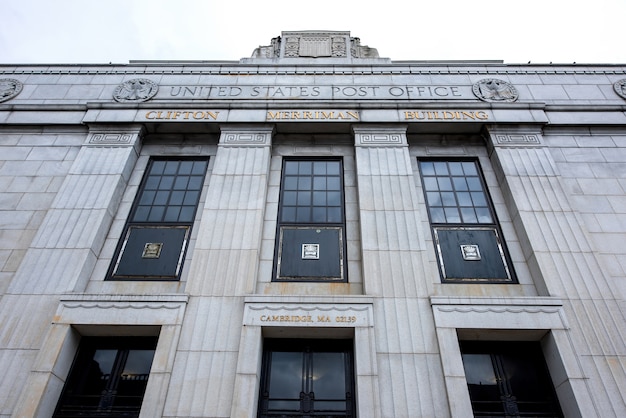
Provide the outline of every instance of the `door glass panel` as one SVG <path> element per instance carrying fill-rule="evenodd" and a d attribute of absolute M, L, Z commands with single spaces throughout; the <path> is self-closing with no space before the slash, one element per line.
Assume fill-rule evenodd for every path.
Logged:
<path fill-rule="evenodd" d="M 299 393 L 303 390 L 302 386 L 303 374 L 303 354 L 299 352 L 273 352 L 271 360 L 270 383 L 269 389 L 270 397 L 275 398 L 299 398 Z"/>
<path fill-rule="evenodd" d="M 344 357 L 344 353 L 314 353 L 313 356 L 312 388 L 315 395 L 315 399 L 332 400 L 341 399 L 345 399 L 346 389 L 345 382 Z M 333 403 L 332 405 L 346 407 Z"/>

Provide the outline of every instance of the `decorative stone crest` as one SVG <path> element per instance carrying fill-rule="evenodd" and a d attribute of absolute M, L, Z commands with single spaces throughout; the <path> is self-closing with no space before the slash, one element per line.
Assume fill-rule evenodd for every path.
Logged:
<path fill-rule="evenodd" d="M 613 86 L 615 91 L 621 98 L 626 99 L 626 79 L 622 79 L 614 83 Z"/>
<path fill-rule="evenodd" d="M 113 96 L 114 99 L 119 102 L 141 102 L 149 100 L 157 94 L 158 90 L 158 85 L 153 81 L 146 79 L 132 79 L 120 84 L 115 90 Z"/>
<path fill-rule="evenodd" d="M 13 79 L 0 79 L 0 103 L 11 99 L 17 96 L 21 92 L 23 85 L 20 81 Z"/>
<path fill-rule="evenodd" d="M 513 85 L 505 81 L 497 79 L 483 79 L 474 84 L 472 89 L 475 96 L 481 100 L 488 102 L 513 102 L 517 100 L 519 96 L 518 92 Z"/>
<path fill-rule="evenodd" d="M 349 32 L 306 31 L 304 32 L 283 32 L 281 37 L 272 38 L 271 45 L 258 47 L 252 54 L 252 58 L 379 58 L 378 52 L 375 48 L 371 48 L 367 46 L 361 46 L 359 38 L 351 37 Z"/>

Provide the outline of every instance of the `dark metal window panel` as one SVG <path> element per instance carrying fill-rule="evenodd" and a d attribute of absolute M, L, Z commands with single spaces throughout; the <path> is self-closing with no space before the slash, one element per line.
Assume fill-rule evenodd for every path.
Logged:
<path fill-rule="evenodd" d="M 155 158 L 149 162 L 126 225 L 108 273 L 106 278 L 114 280 L 177 280 L 180 274 L 191 230 L 195 217 L 208 165 L 208 158 L 175 157 L 177 158 Z"/>
<path fill-rule="evenodd" d="M 344 260 L 343 227 L 298 227 L 284 226 L 280 228 L 277 275 L 276 279 L 289 280 L 320 280 L 343 281 L 343 264 Z M 313 255 L 306 257 L 304 245 L 317 245 L 317 258 Z"/>
<path fill-rule="evenodd" d="M 101 337 L 84 337 L 81 343 L 55 411 L 54 418 L 100 417 L 105 418 L 138 418 L 141 407 L 155 351 L 157 341 L 157 337 L 121 337 L 117 338 Z"/>
<path fill-rule="evenodd" d="M 501 240 L 495 227 L 472 228 L 456 227 L 433 227 L 433 232 L 442 274 L 446 281 L 500 281 L 511 282 L 512 278 L 508 267 Z M 475 256 L 469 256 L 463 246 L 470 246 L 471 250 L 477 252 Z"/>
<path fill-rule="evenodd" d="M 338 158 L 285 158 L 283 163 L 274 265 L 273 280 L 304 281 L 347 281 L 345 257 L 346 252 L 343 175 L 343 167 L 342 160 Z M 303 250 L 305 244 L 310 249 L 317 247 L 318 258 L 312 257 L 313 252 Z"/>
<path fill-rule="evenodd" d="M 112 278 L 129 279 L 140 279 L 144 278 L 157 279 L 176 279 L 180 272 L 186 247 L 189 238 L 190 226 L 144 226 L 129 226 L 129 228 L 112 273 Z M 149 253 L 150 244 L 158 250 Z"/>
<path fill-rule="evenodd" d="M 296 418 L 300 417 L 355 418 L 354 387 L 353 344 L 351 340 L 313 340 L 265 339 L 264 346 L 262 376 L 257 417 L 262 418 L 281 418 L 285 417 Z"/>
<path fill-rule="evenodd" d="M 443 282 L 480 282 L 517 283 L 492 203 L 477 160 L 459 159 L 419 159 L 418 163 L 439 266 Z"/>
<path fill-rule="evenodd" d="M 525 417 L 563 418 L 563 415 L 540 347 L 539 342 L 461 341 L 462 356 L 474 417 L 506 418 Z"/>

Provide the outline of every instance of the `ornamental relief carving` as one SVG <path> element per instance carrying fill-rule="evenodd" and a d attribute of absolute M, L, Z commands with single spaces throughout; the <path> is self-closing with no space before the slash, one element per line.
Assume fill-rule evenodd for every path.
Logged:
<path fill-rule="evenodd" d="M 497 79 L 483 79 L 473 85 L 472 90 L 475 96 L 481 100 L 488 102 L 515 102 L 519 96 L 518 92 L 513 85 L 505 81 Z"/>
<path fill-rule="evenodd" d="M 0 79 L 0 102 L 7 101 L 15 97 L 22 91 L 23 85 L 20 81 L 13 79 Z"/>
<path fill-rule="evenodd" d="M 158 90 L 158 85 L 153 81 L 146 79 L 132 79 L 120 84 L 115 90 L 113 96 L 114 99 L 119 102 L 143 102 L 149 100 L 157 94 Z"/>
<path fill-rule="evenodd" d="M 623 79 L 618 81 L 613 84 L 614 90 L 618 96 L 619 95 L 622 98 L 626 100 L 626 79 Z"/>

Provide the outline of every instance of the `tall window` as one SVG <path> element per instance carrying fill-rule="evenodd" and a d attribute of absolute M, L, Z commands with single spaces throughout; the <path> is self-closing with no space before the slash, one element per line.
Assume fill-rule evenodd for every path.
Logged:
<path fill-rule="evenodd" d="M 508 418 L 521 417 L 535 417 L 556 418 L 563 417 L 539 344 L 535 342 L 466 342 L 461 343 L 462 356 L 474 417 Z"/>
<path fill-rule="evenodd" d="M 351 340 L 304 340 L 266 339 L 264 346 L 262 381 L 260 392 L 258 418 L 304 417 L 345 418 L 355 417 L 353 365 Z"/>
<path fill-rule="evenodd" d="M 283 169 L 279 209 L 278 234 L 274 280 L 292 280 L 296 281 L 315 280 L 345 281 L 345 233 L 344 210 L 343 173 L 341 160 L 333 159 L 320 160 L 302 159 L 296 160 L 286 159 L 283 164 Z"/>
<path fill-rule="evenodd" d="M 55 412 L 54 418 L 98 417 L 107 418 L 114 418 L 138 417 L 142 403 L 156 347 L 156 338 L 150 337 L 132 338 L 84 337 L 81 343 Z"/>
<path fill-rule="evenodd" d="M 438 160 L 420 160 L 419 166 L 440 268 L 444 281 L 476 281 L 511 282 L 515 280 L 510 267 L 510 262 L 494 212 L 477 161 L 469 160 L 444 161 Z"/>
<path fill-rule="evenodd" d="M 118 246 L 109 275 L 111 279 L 160 280 L 174 280 L 179 278 L 185 253 L 201 192 L 208 163 L 208 159 L 154 159 L 150 161 L 135 201 L 121 241 Z"/>

